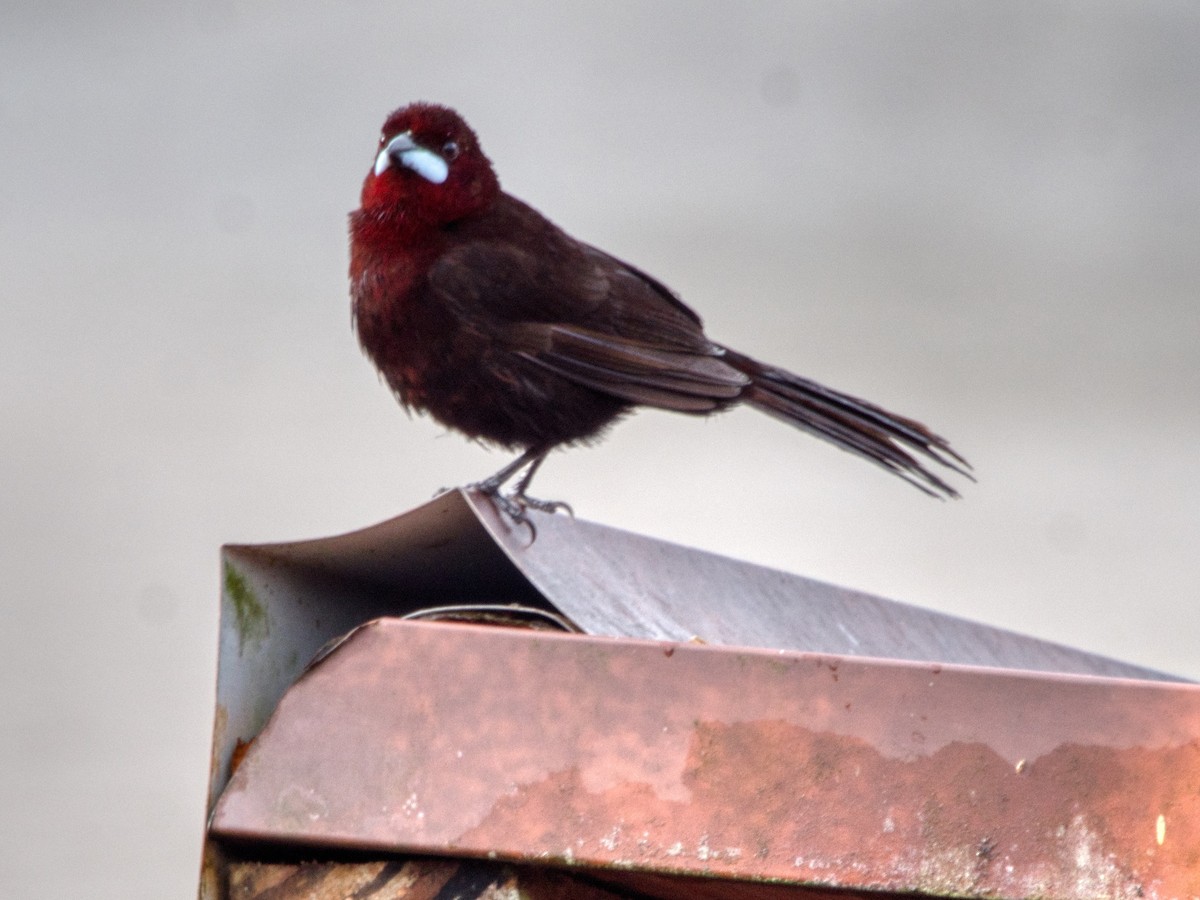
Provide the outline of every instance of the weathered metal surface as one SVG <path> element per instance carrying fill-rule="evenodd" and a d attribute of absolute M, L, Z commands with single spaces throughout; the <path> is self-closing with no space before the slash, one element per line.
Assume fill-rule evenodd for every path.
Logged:
<path fill-rule="evenodd" d="M 814 890 L 792 886 L 681 877 L 669 878 L 632 872 L 570 872 L 538 866 L 523 866 L 487 861 L 395 857 L 363 861 L 308 860 L 301 862 L 267 862 L 255 860 L 233 860 L 228 865 L 226 900 L 626 900 L 838 900 L 886 900 L 900 895 Z"/>
<path fill-rule="evenodd" d="M 332 538 L 277 544 L 224 546 L 222 553 L 223 570 L 220 643 L 208 809 L 226 783 L 235 749 L 256 735 L 285 691 L 322 646 L 364 622 L 382 615 L 402 615 L 427 606 L 475 602 L 517 603 L 553 609 L 516 569 L 480 523 L 474 509 L 459 492 L 450 492 L 411 512 L 368 528 Z"/>
<path fill-rule="evenodd" d="M 524 576 L 548 600 L 589 633 L 681 641 L 697 635 L 708 643 L 1083 674 L 1174 680 L 1171 676 L 1047 641 L 779 571 L 560 515 L 536 514 L 537 539 L 531 545 L 527 529 L 514 525 L 478 494 L 464 494 L 474 512 Z"/>
<path fill-rule="evenodd" d="M 236 862 L 230 863 L 228 900 L 410 900 L 620 900 L 628 894 L 616 894 L 562 873 L 475 861 L 423 859 L 391 859 L 360 862 L 309 861 L 294 863 Z"/>
<path fill-rule="evenodd" d="M 1114 675 L 1136 678 L 1167 678 L 1141 668 L 909 606 L 561 516 L 534 515 L 539 538 L 531 544 L 528 529 L 510 524 L 485 498 L 454 490 L 405 515 L 363 530 L 324 540 L 224 548 L 221 645 L 209 809 L 228 781 L 232 761 L 263 726 L 276 703 L 322 646 L 363 622 L 382 615 L 403 615 L 431 605 L 472 603 L 521 604 L 561 612 L 593 634 L 684 640 L 696 635 L 713 644 L 744 645 Z M 797 890 L 755 882 L 725 883 L 665 879 L 652 868 L 645 870 L 604 869 L 604 874 L 650 896 L 766 898 Z M 210 843 L 200 894 L 215 897 L 223 862 Z M 689 820 L 666 817 L 667 825 L 685 827 Z M 823 896 L 823 888 L 807 888 L 802 896 Z M 637 700 L 653 709 L 654 692 Z"/>
<path fill-rule="evenodd" d="M 833 889 L 909 891 L 934 897 L 1178 898 L 1200 895 L 1200 687 L 800 653 L 630 641 L 476 626 L 382 620 L 361 628 L 290 690 L 234 775 L 215 810 L 211 833 L 222 839 L 397 852 L 452 854 L 592 867 L 632 877 L 687 874 Z"/>
<path fill-rule="evenodd" d="M 231 900 L 343 900 L 347 898 L 368 897 L 372 900 L 409 900 L 433 897 L 449 882 L 458 866 L 449 861 L 424 865 L 395 860 L 348 863 L 309 861 L 287 863 L 238 860 L 228 864 L 226 899 Z M 482 890 L 466 896 L 463 900 L 477 900 Z"/>
<path fill-rule="evenodd" d="M 372 617 L 401 615 L 426 606 L 469 603 L 516 603 L 560 611 L 589 633 L 682 641 L 697 636 L 711 643 L 1144 678 L 1169 677 L 1127 664 L 930 611 L 563 516 L 532 513 L 539 537 L 531 544 L 529 530 L 502 517 L 485 497 L 455 490 L 394 519 L 342 536 L 290 543 L 228 546 L 223 551 L 222 623 L 210 797 L 210 806 L 226 782 L 234 747 L 256 735 L 283 692 L 324 644 Z"/>
<path fill-rule="evenodd" d="M 527 526 L 515 525 L 480 494 L 455 490 L 393 520 L 350 534 L 314 541 L 226 548 L 229 554 L 254 557 L 329 575 L 391 600 L 388 613 L 441 603 L 514 602 L 555 607 L 591 634 L 684 641 L 696 635 L 712 643 L 1126 677 L 1165 678 L 1160 673 L 1033 638 L 740 561 L 560 515 L 529 513 L 538 531 L 534 541 Z"/>

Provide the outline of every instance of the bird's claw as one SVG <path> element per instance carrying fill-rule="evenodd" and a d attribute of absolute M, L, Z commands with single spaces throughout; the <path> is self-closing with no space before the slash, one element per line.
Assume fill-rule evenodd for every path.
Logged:
<path fill-rule="evenodd" d="M 513 500 L 525 508 L 532 509 L 552 514 L 562 511 L 573 519 L 574 515 L 573 508 L 567 503 L 563 501 L 555 501 L 533 498 L 523 494 L 513 494 L 508 499 Z"/>
<path fill-rule="evenodd" d="M 520 502 L 512 495 L 506 495 L 496 491 L 490 491 L 483 490 L 482 493 L 489 497 L 494 504 L 511 519 L 519 523 L 527 523 L 528 519 L 525 505 Z"/>
<path fill-rule="evenodd" d="M 502 494 L 498 489 L 488 490 L 480 488 L 482 493 L 489 497 L 493 504 L 516 525 L 523 525 L 529 530 L 530 546 L 537 540 L 537 529 L 528 514 L 527 498 L 515 494 L 509 495 Z"/>
<path fill-rule="evenodd" d="M 552 514 L 563 511 L 574 519 L 573 508 L 568 503 L 561 501 L 552 501 L 531 497 L 519 491 L 507 494 L 501 492 L 500 485 L 492 479 L 486 479 L 469 487 L 488 497 L 497 508 L 516 524 L 528 527 L 530 534 L 530 544 L 537 538 L 537 529 L 528 514 L 529 509 Z"/>

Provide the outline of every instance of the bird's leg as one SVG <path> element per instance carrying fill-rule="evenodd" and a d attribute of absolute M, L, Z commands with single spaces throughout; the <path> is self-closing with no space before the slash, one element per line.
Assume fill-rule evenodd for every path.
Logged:
<path fill-rule="evenodd" d="M 570 505 L 562 501 L 550 501 L 529 497 L 526 492 L 534 475 L 547 456 L 548 451 L 543 451 L 540 455 L 536 456 L 523 476 L 518 482 L 515 490 L 510 498 L 525 507 L 536 509 L 546 512 L 553 513 L 563 510 L 573 518 L 574 514 Z"/>
<path fill-rule="evenodd" d="M 532 469 L 536 469 L 541 460 L 545 457 L 547 451 L 541 448 L 534 447 L 527 450 L 513 461 L 491 476 L 469 486 L 489 496 L 498 497 L 502 486 L 521 470 L 532 463 Z M 528 477 L 521 483 L 527 483 Z"/>
<path fill-rule="evenodd" d="M 552 513 L 562 509 L 573 515 L 573 511 L 565 502 L 547 501 L 529 497 L 526 493 L 533 476 L 548 454 L 549 447 L 534 446 L 530 448 L 495 474 L 470 486 L 492 499 L 500 509 L 516 522 L 529 524 L 525 511 L 530 508 Z M 523 469 L 527 469 L 511 494 L 506 495 L 501 492 L 502 486 Z"/>

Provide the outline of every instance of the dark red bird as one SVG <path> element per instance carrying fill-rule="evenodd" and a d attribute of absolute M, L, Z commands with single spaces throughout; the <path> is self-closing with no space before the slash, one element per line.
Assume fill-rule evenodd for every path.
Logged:
<path fill-rule="evenodd" d="M 470 437 L 522 452 L 514 462 L 477 486 L 520 519 L 526 506 L 553 509 L 559 505 L 526 497 L 532 475 L 553 447 L 595 441 L 609 425 L 639 405 L 705 416 L 742 402 L 872 461 L 933 496 L 956 497 L 957 491 L 927 466 L 930 462 L 967 476 L 968 465 L 948 444 L 921 424 L 741 354 L 706 338 L 700 318 L 669 289 L 648 274 L 566 234 L 530 206 L 504 192 L 474 132 L 454 110 L 419 102 L 393 112 L 385 122 L 373 165 L 362 186 L 361 207 L 350 215 L 352 312 L 361 343 L 402 404 Z M 502 485 L 526 468 L 512 495 L 500 495 Z"/>

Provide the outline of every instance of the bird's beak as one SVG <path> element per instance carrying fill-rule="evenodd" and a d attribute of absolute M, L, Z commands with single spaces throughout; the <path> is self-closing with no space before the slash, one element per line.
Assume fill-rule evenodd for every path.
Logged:
<path fill-rule="evenodd" d="M 444 183 L 448 176 L 448 166 L 445 160 L 436 153 L 414 142 L 410 132 L 404 132 L 394 136 L 380 151 L 373 166 L 376 178 L 394 164 L 407 168 L 434 184 Z"/>

